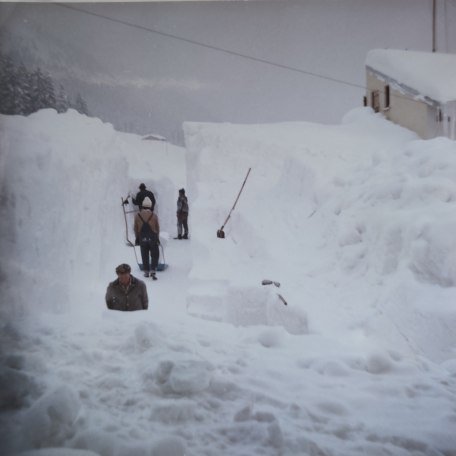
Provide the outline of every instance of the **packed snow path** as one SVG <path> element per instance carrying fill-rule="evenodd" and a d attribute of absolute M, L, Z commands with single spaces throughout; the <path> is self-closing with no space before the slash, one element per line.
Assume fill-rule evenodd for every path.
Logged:
<path fill-rule="evenodd" d="M 131 263 L 133 270 L 133 274 L 145 282 L 147 287 L 150 303 L 150 310 L 149 314 L 152 320 L 160 319 L 165 321 L 174 319 L 176 315 L 186 315 L 186 304 L 187 292 L 189 285 L 189 273 L 191 269 L 192 261 L 192 255 L 191 240 L 177 240 L 171 239 L 166 243 L 165 254 L 165 258 L 168 268 L 163 271 L 157 272 L 158 281 L 152 281 L 152 279 L 144 278 L 134 262 Z M 128 251 L 132 247 L 126 247 L 128 255 Z M 137 249 L 139 256 L 139 249 Z"/>
<path fill-rule="evenodd" d="M 2 263 L 1 402 L 1 452 L 8 455 L 35 449 L 26 455 L 71 456 L 329 455 L 454 456 L 456 449 L 456 338 L 454 333 L 456 269 L 453 257 L 456 190 L 456 157 L 454 141 L 422 141 L 365 110 L 351 112 L 339 127 L 305 123 L 268 126 L 186 125 L 187 150 L 143 142 L 138 137 L 117 133 L 107 124 L 70 112 L 62 116 L 47 110 L 28 117 L 1 117 L 1 169 L 5 192 L 0 216 L 2 252 L 9 261 Z M 147 281 L 151 306 L 147 312 L 115 313 L 105 309 L 104 293 L 118 263 L 129 262 L 140 279 L 131 247 L 126 247 L 120 197 L 147 178 L 153 182 L 163 229 L 174 235 L 176 189 L 185 185 L 191 201 L 190 241 L 168 240 L 165 253 L 170 267 L 155 282 Z M 254 169 L 223 241 L 214 236 L 230 208 L 249 165 Z M 274 287 L 261 287 L 263 278 L 278 279 L 289 306 L 283 306 Z"/>

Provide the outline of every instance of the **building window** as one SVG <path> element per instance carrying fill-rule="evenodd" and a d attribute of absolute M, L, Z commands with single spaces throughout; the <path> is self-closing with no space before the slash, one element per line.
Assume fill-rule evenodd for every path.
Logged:
<path fill-rule="evenodd" d="M 367 99 L 367 98 L 365 95 L 363 98 L 363 105 L 364 107 L 368 106 Z"/>
<path fill-rule="evenodd" d="M 380 109 L 379 92 L 378 90 L 373 90 L 371 94 L 371 106 L 375 112 L 379 112 Z"/>
<path fill-rule="evenodd" d="M 385 87 L 385 110 L 389 109 L 390 107 L 390 87 L 391 86 L 387 85 Z"/>

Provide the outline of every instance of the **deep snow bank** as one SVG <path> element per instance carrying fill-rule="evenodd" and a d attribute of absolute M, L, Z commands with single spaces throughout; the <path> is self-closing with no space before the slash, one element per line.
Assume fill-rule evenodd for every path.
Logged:
<path fill-rule="evenodd" d="M 191 276 L 203 282 L 191 291 L 188 301 L 189 311 L 202 317 L 229 321 L 236 304 L 230 297 L 232 287 L 248 287 L 259 284 L 264 277 L 279 280 L 286 286 L 282 289 L 290 304 L 286 312 L 307 312 L 310 329 L 327 334 L 335 332 L 346 335 L 357 328 L 386 344 L 396 344 L 405 349 L 445 359 L 455 354 L 456 338 L 451 328 L 456 323 L 455 294 L 456 274 L 455 244 L 456 210 L 456 148 L 455 142 L 441 138 L 422 142 L 412 133 L 384 120 L 369 109 L 358 109 L 347 114 L 341 125 L 331 126 L 303 123 L 249 126 L 186 123 L 185 130 L 192 178 L 193 216 L 198 222 L 193 229 L 195 256 Z M 240 200 L 226 228 L 227 239 L 217 239 L 215 233 L 231 207 L 249 166 L 252 171 Z M 254 305 L 266 300 L 258 295 Z M 384 341 L 385 330 L 390 336 Z M 199 298 L 206 294 L 205 303 Z"/>
<path fill-rule="evenodd" d="M 165 229 L 174 230 L 175 190 L 184 185 L 184 151 L 153 146 L 137 137 L 114 132 L 109 125 L 71 113 L 61 116 L 46 110 L 28 118 L 1 118 L 1 171 L 8 197 L 1 211 L 19 225 L 0 220 L 8 260 L 2 264 L 3 288 L 15 300 L 2 302 L 0 393 L 0 453 L 11 455 L 30 450 L 32 455 L 95 454 L 102 456 L 150 455 L 154 456 L 344 454 L 394 456 L 452 454 L 455 448 L 455 387 L 454 336 L 452 326 L 454 291 L 449 255 L 440 256 L 438 245 L 448 248 L 451 239 L 440 234 L 452 226 L 453 142 L 418 141 L 408 132 L 362 110 L 350 113 L 342 125 L 288 124 L 270 126 L 188 125 L 189 193 L 192 214 L 190 242 L 169 241 L 170 267 L 157 281 L 147 283 L 152 307 L 146 312 L 123 313 L 104 310 L 103 293 L 119 261 L 133 262 L 132 249 L 125 246 L 120 197 L 144 180 L 159 196 L 161 218 L 171 220 Z M 253 172 L 222 241 L 214 237 L 233 202 L 248 166 Z M 73 188 L 69 207 L 55 204 L 55 189 Z M 436 254 L 431 266 L 414 254 L 415 242 Z M 420 219 L 435 207 L 439 219 L 420 234 Z M 12 309 L 17 305 L 27 310 L 28 326 Z M 259 284 L 264 277 L 282 282 L 280 288 Z M 64 239 L 55 225 L 62 217 L 68 232 Z M 277 293 L 285 295 L 289 306 L 284 306 Z M 38 237 L 32 226 L 44 226 Z M 21 213 L 25 204 L 33 212 Z M 49 180 L 40 179 L 42 169 Z"/>
<path fill-rule="evenodd" d="M 156 193 L 158 211 L 164 231 L 174 229 L 174 213 L 178 187 L 186 184 L 183 163 L 184 150 L 168 144 L 142 141 L 140 137 L 116 132 L 111 125 L 94 118 L 83 116 L 72 110 L 60 115 L 53 110 L 43 110 L 26 118 L 19 116 L 0 116 L 0 167 L 2 187 L 2 199 L 0 209 L 0 246 L 3 258 L 8 260 L 0 265 L 3 295 L 2 307 L 5 317 L 33 309 L 50 309 L 57 311 L 83 305 L 94 298 L 93 291 L 100 283 L 111 279 L 113 267 L 122 261 L 131 262 L 131 258 L 119 258 L 114 246 L 124 243 L 125 227 L 120 202 L 130 192 L 134 195 L 141 180 Z"/>

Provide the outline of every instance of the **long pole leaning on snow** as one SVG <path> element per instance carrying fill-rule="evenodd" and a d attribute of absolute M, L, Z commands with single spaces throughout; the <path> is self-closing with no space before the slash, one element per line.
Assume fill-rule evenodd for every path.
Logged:
<path fill-rule="evenodd" d="M 218 231 L 217 229 L 217 237 L 220 238 L 225 238 L 225 234 L 223 230 L 223 229 L 229 220 L 232 213 L 238 201 L 246 182 L 251 170 L 251 168 L 249 168 L 246 176 L 239 192 L 231 210 L 230 211 L 225 221 L 222 226 Z"/>

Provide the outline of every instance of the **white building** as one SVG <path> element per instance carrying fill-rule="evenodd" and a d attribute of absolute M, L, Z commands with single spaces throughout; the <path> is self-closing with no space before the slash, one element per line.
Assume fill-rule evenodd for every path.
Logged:
<path fill-rule="evenodd" d="M 437 53 L 397 50 L 373 50 L 368 53 L 366 61 L 367 95 L 365 99 L 365 105 L 370 106 L 377 112 L 381 112 L 390 120 L 414 131 L 422 138 L 427 139 L 439 136 L 445 136 L 451 139 L 456 140 L 456 55 Z"/>

